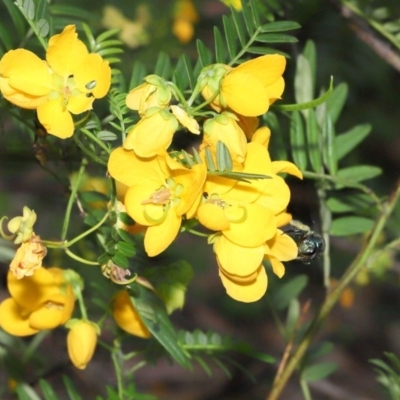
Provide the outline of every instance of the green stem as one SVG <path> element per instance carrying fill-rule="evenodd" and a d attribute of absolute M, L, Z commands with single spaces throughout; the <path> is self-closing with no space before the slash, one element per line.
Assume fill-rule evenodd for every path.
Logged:
<path fill-rule="evenodd" d="M 64 241 L 66 237 L 70 219 L 71 212 L 80 183 L 82 177 L 84 173 L 86 166 L 88 163 L 86 159 L 82 159 L 81 165 L 71 191 L 65 214 L 64 219 L 61 235 L 61 239 Z"/>
<path fill-rule="evenodd" d="M 93 133 L 88 130 L 84 128 L 80 128 L 81 132 L 83 133 L 91 140 L 99 146 L 108 154 L 112 153 L 111 152 L 110 148 L 102 141 L 96 137 Z"/>
<path fill-rule="evenodd" d="M 300 384 L 304 398 L 306 400 L 312 400 L 311 394 L 307 383 L 305 380 L 301 379 L 300 382 Z"/>
<path fill-rule="evenodd" d="M 29 25 L 31 29 L 35 34 L 40 43 L 44 49 L 45 50 L 47 50 L 47 43 L 44 38 L 40 36 L 39 32 L 35 24 L 35 19 L 28 18 L 28 17 L 25 12 L 24 8 L 19 5 L 18 2 L 14 2 L 14 3 L 18 8 L 22 14 L 25 18 Z"/>
<path fill-rule="evenodd" d="M 120 354 L 120 346 L 118 342 L 113 344 L 115 344 L 115 345 L 111 355 L 112 360 L 116 376 L 117 383 L 118 397 L 120 400 L 124 399 L 123 394 L 123 383 L 121 366 L 120 359 L 121 359 Z"/>
<path fill-rule="evenodd" d="M 291 376 L 300 364 L 315 336 L 323 325 L 325 320 L 345 289 L 357 275 L 362 268 L 364 267 L 379 241 L 383 230 L 400 196 L 400 180 L 399 180 L 394 191 L 382 209 L 381 213 L 372 230 L 369 238 L 364 245 L 339 282 L 336 288 L 327 296 L 320 309 L 298 346 L 291 356 L 279 378 L 274 381 L 272 389 L 266 400 L 277 400 Z"/>
<path fill-rule="evenodd" d="M 80 240 L 84 237 L 97 230 L 107 219 L 109 215 L 109 212 L 107 212 L 101 220 L 95 225 L 91 228 L 74 238 L 69 241 L 66 241 L 63 247 L 65 248 L 69 247 Z"/>
<path fill-rule="evenodd" d="M 73 137 L 73 139 L 79 148 L 89 157 L 98 163 L 103 165 L 107 165 L 107 162 L 105 161 L 100 157 L 92 151 L 87 148 L 78 138 L 76 134 L 74 134 Z"/>
<path fill-rule="evenodd" d="M 342 0 L 342 3 L 355 14 L 359 17 L 364 20 L 389 41 L 390 41 L 392 45 L 396 47 L 400 50 L 400 41 L 394 35 L 389 32 L 378 22 L 371 18 L 368 18 L 357 6 L 354 2 L 346 1 L 347 0 Z"/>
<path fill-rule="evenodd" d="M 87 315 L 87 314 L 84 302 L 82 295 L 82 291 L 79 289 L 77 290 L 75 290 L 74 293 L 78 301 L 80 312 L 83 320 L 88 320 Z"/>
<path fill-rule="evenodd" d="M 98 262 L 86 260 L 79 256 L 75 254 L 71 251 L 68 249 L 66 248 L 64 249 L 66 254 L 77 261 L 78 261 L 84 264 L 91 265 L 100 265 Z"/>
<path fill-rule="evenodd" d="M 185 231 L 197 236 L 204 237 L 208 237 L 209 235 L 209 234 L 196 231 L 193 229 L 189 229 L 185 230 Z"/>

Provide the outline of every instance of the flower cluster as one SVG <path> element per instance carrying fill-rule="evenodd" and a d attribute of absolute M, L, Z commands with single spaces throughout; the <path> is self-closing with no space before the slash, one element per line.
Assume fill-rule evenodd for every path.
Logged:
<path fill-rule="evenodd" d="M 63 32 L 50 38 L 47 49 L 45 62 L 28 50 L 22 49 L 12 50 L 6 53 L 0 60 L 0 90 L 5 99 L 22 108 L 36 110 L 39 121 L 44 127 L 48 133 L 63 139 L 72 136 L 74 129 L 74 122 L 71 114 L 79 114 L 92 109 L 93 100 L 104 97 L 110 88 L 111 78 L 111 71 L 108 61 L 103 60 L 100 55 L 88 52 L 86 45 L 77 38 L 75 25 L 69 25 L 64 28 Z"/>
<path fill-rule="evenodd" d="M 283 73 L 285 66 L 285 58 L 279 55 L 266 55 L 244 63 L 234 68 L 221 64 L 214 64 L 202 70 L 192 97 L 187 101 L 174 85 L 155 75 L 146 76 L 144 83 L 130 92 L 126 99 L 127 106 L 139 113 L 141 119 L 129 132 L 122 146 L 112 151 L 108 164 L 109 173 L 116 181 L 128 186 L 124 201 L 127 213 L 139 224 L 146 227 L 144 245 L 148 256 L 156 256 L 166 249 L 174 240 L 186 220 L 195 219 L 202 225 L 213 232 L 209 236 L 209 243 L 213 245 L 222 282 L 230 296 L 238 301 L 251 302 L 260 299 L 267 289 L 267 277 L 263 262 L 265 258 L 269 261 L 275 274 L 281 277 L 285 271 L 282 262 L 294 259 L 297 255 L 297 244 L 279 228 L 291 222 L 291 217 L 286 211 L 290 198 L 290 190 L 279 173 L 288 173 L 302 178 L 301 172 L 294 164 L 284 161 L 271 162 L 268 150 L 270 132 L 267 127 L 258 127 L 259 122 L 257 117 L 265 113 L 273 102 L 280 98 L 284 89 Z M 182 127 L 197 135 L 203 130 L 203 139 L 197 155 L 190 156 L 186 153 L 168 152 L 175 132 Z M 219 151 L 221 145 L 228 151 L 231 168 L 225 173 L 218 173 Z M 200 92 L 206 102 L 197 108 L 191 106 L 194 99 Z M 209 108 L 203 114 L 200 110 L 203 106 Z"/>

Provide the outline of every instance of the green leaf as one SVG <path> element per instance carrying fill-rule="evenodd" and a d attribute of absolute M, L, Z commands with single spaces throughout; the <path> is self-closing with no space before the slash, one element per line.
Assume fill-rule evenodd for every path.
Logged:
<path fill-rule="evenodd" d="M 300 104 L 295 104 L 281 105 L 273 106 L 275 110 L 276 109 L 284 111 L 298 111 L 305 110 L 311 108 L 317 107 L 317 106 L 322 104 L 328 100 L 332 93 L 333 89 L 333 78 L 331 78 L 330 83 L 329 89 L 322 95 L 316 99 L 312 100 L 312 101 Z"/>
<path fill-rule="evenodd" d="M 347 180 L 351 182 L 359 182 L 377 177 L 382 173 L 382 169 L 380 167 L 367 165 L 357 165 L 351 167 L 343 168 L 337 172 L 337 177 L 341 179 Z M 339 187 L 342 187 L 342 185 L 336 185 Z"/>
<path fill-rule="evenodd" d="M 199 56 L 199 60 L 202 68 L 212 63 L 212 56 L 210 51 L 204 44 L 201 40 L 197 40 L 196 42 L 197 50 Z"/>
<path fill-rule="evenodd" d="M 121 241 L 117 243 L 116 242 L 116 246 L 117 250 L 127 257 L 130 258 L 135 256 L 136 252 L 136 251 L 135 247 L 131 244 Z"/>
<path fill-rule="evenodd" d="M 266 33 L 268 34 L 264 34 L 258 35 L 255 39 L 255 41 L 265 43 L 297 43 L 298 39 L 293 36 L 285 34 L 272 34 Z"/>
<path fill-rule="evenodd" d="M 273 32 L 280 32 L 298 29 L 301 28 L 301 25 L 294 21 L 274 21 L 276 22 L 271 22 L 263 25 L 260 27 L 260 31 L 264 33 Z"/>
<path fill-rule="evenodd" d="M 336 213 L 342 213 L 354 211 L 359 211 L 370 207 L 374 204 L 370 197 L 366 194 L 362 193 L 345 193 L 342 191 L 333 194 L 332 196 L 328 198 L 326 204 L 330 211 Z"/>
<path fill-rule="evenodd" d="M 154 74 L 162 77 L 165 79 L 169 79 L 170 75 L 171 63 L 170 58 L 166 53 L 161 51 L 158 56 L 154 70 Z"/>
<path fill-rule="evenodd" d="M 356 147 L 357 147 L 359 143 L 363 141 L 370 132 L 372 128 L 370 124 L 365 124 L 361 125 L 358 125 L 346 132 L 336 136 L 334 144 L 336 149 L 336 156 L 338 160 L 342 159 L 345 156 L 350 152 Z"/>
<path fill-rule="evenodd" d="M 273 296 L 273 303 L 276 305 L 277 309 L 284 309 L 289 306 L 290 302 L 300 294 L 306 286 L 308 282 L 308 277 L 305 275 L 299 275 L 283 284 L 279 289 Z"/>
<path fill-rule="evenodd" d="M 234 24 L 232 18 L 230 18 L 224 15 L 222 18 L 224 29 L 225 38 L 226 40 L 229 57 L 231 60 L 235 58 L 237 49 L 236 42 L 236 33 Z"/>
<path fill-rule="evenodd" d="M 43 19 L 40 19 L 37 23 L 36 25 L 38 30 L 38 33 L 40 37 L 46 37 L 49 33 L 50 28 L 48 23 L 47 20 Z"/>
<path fill-rule="evenodd" d="M 311 68 L 310 64 L 307 58 L 302 54 L 300 54 L 297 59 L 296 66 L 296 72 L 294 81 L 295 93 L 295 98 L 297 103 L 303 103 L 310 102 L 313 98 L 313 80 Z"/>
<path fill-rule="evenodd" d="M 291 336 L 293 334 L 294 330 L 296 327 L 300 314 L 301 310 L 300 308 L 300 304 L 299 299 L 295 298 L 290 301 L 288 309 L 286 318 L 285 333 L 285 338 L 288 340 Z"/>
<path fill-rule="evenodd" d="M 327 377 L 333 373 L 337 368 L 337 364 L 332 362 L 323 362 L 306 367 L 302 372 L 301 379 L 310 382 L 321 380 Z"/>
<path fill-rule="evenodd" d="M 181 91 L 185 90 L 189 84 L 190 88 L 193 89 L 195 85 L 195 79 L 194 77 L 190 59 L 187 55 L 188 54 L 184 54 L 179 57 L 174 73 L 173 78 L 174 83 L 176 84 Z"/>
<path fill-rule="evenodd" d="M 68 376 L 64 375 L 63 374 L 62 378 L 67 391 L 68 397 L 69 395 L 69 400 L 81 400 L 81 398 L 77 391 L 77 390 L 72 383 L 72 382 Z"/>
<path fill-rule="evenodd" d="M 337 164 L 336 149 L 334 141 L 335 137 L 334 127 L 331 120 L 330 115 L 325 113 L 325 117 L 323 121 L 322 132 L 322 137 L 323 143 L 322 150 L 323 160 L 326 167 L 331 175 L 335 175 L 337 170 Z"/>
<path fill-rule="evenodd" d="M 331 352 L 335 347 L 333 343 L 331 342 L 323 342 L 317 344 L 309 349 L 307 356 L 308 361 L 309 360 L 315 360 L 324 356 Z"/>
<path fill-rule="evenodd" d="M 143 83 L 143 79 L 146 75 L 147 73 L 144 65 L 142 62 L 136 61 L 133 66 L 132 74 L 131 77 L 129 85 L 129 89 L 132 89 Z"/>
<path fill-rule="evenodd" d="M 311 77 L 312 87 L 312 91 L 313 95 L 315 93 L 316 83 L 316 75 L 317 57 L 316 48 L 314 42 L 311 40 L 307 40 L 306 44 L 303 51 L 303 56 L 307 59 L 309 64 Z"/>
<path fill-rule="evenodd" d="M 348 85 L 345 83 L 341 83 L 335 87 L 331 96 L 327 101 L 327 107 L 329 115 L 331 116 L 332 122 L 334 125 L 338 119 L 345 104 L 347 98 L 348 92 Z"/>
<path fill-rule="evenodd" d="M 217 143 L 216 156 L 216 160 L 218 168 L 218 171 L 223 172 L 228 172 L 232 171 L 233 165 L 232 159 L 228 149 L 226 145 L 223 142 L 219 141 Z"/>
<path fill-rule="evenodd" d="M 169 319 L 165 306 L 156 294 L 151 291 L 146 289 L 141 286 L 134 283 L 130 285 L 135 292 L 135 296 L 131 295 L 131 299 L 134 305 L 141 317 L 144 323 L 154 337 L 165 349 L 181 367 L 188 369 L 192 366 L 187 355 L 179 344 L 175 330 Z"/>
<path fill-rule="evenodd" d="M 341 217 L 333 220 L 330 229 L 330 234 L 333 236 L 347 236 L 364 233 L 372 229 L 374 225 L 374 221 L 368 218 L 355 216 L 349 216 L 347 217 Z"/>
<path fill-rule="evenodd" d="M 288 54 L 281 51 L 277 50 L 273 48 L 261 46 L 252 46 L 248 48 L 247 47 L 247 52 L 253 54 L 258 54 L 262 55 L 269 54 L 278 54 L 282 55 L 286 57 L 290 57 L 289 56 Z"/>
<path fill-rule="evenodd" d="M 320 132 L 314 109 L 309 109 L 306 121 L 307 142 L 308 154 L 313 170 L 319 174 L 322 170 L 322 156 L 320 140 L 321 139 Z"/>
<path fill-rule="evenodd" d="M 104 130 L 100 131 L 99 131 L 96 136 L 101 140 L 104 141 L 113 141 L 117 139 L 118 137 L 116 134 L 110 131 Z"/>
<path fill-rule="evenodd" d="M 40 379 L 39 381 L 39 385 L 41 389 L 44 396 L 45 400 L 57 400 L 58 398 L 51 386 L 43 379 Z"/>
<path fill-rule="evenodd" d="M 2 25 L 4 24 L 0 24 L 0 39 L 4 45 L 6 51 L 12 50 L 14 46 L 10 35 L 8 29 L 7 29 Z"/>
<path fill-rule="evenodd" d="M 17 392 L 18 398 L 20 400 L 41 400 L 41 399 L 36 393 L 32 387 L 24 383 L 19 383 L 15 389 L 16 394 Z"/>
<path fill-rule="evenodd" d="M 66 16 L 71 17 L 78 21 L 95 21 L 97 17 L 95 13 L 87 11 L 81 7 L 76 6 L 68 4 L 50 4 L 49 9 L 50 7 L 50 14 L 56 16 Z M 57 20 L 59 21 L 62 19 L 58 17 Z M 68 23 L 71 23 L 68 17 Z M 62 25 L 68 25 L 67 24 Z"/>
<path fill-rule="evenodd" d="M 115 264 L 120 267 L 124 269 L 127 269 L 129 266 L 129 261 L 127 257 L 123 254 L 122 253 L 117 251 L 111 258 L 111 259 L 113 262 Z"/>
<path fill-rule="evenodd" d="M 226 59 L 226 47 L 224 42 L 220 31 L 218 27 L 214 26 L 214 33 L 215 51 L 216 61 L 219 63 L 225 63 Z"/>
<path fill-rule="evenodd" d="M 25 36 L 25 29 L 26 23 L 21 13 L 15 5 L 13 1 L 11 0 L 2 0 L 5 5 L 9 13 L 17 31 L 17 36 L 21 38 Z M 17 2 L 17 3 L 22 5 L 22 1 Z"/>
<path fill-rule="evenodd" d="M 211 369 L 210 369 L 206 363 L 200 356 L 196 355 L 194 355 L 193 358 L 194 360 L 198 362 L 198 363 L 203 369 L 210 378 L 212 375 Z"/>
<path fill-rule="evenodd" d="M 302 170 L 307 170 L 307 156 L 306 149 L 305 136 L 302 117 L 299 112 L 295 111 L 292 115 L 290 127 L 290 140 L 293 160 L 298 167 Z"/>
<path fill-rule="evenodd" d="M 243 48 L 246 44 L 246 34 L 242 16 L 243 15 L 234 9 L 231 9 L 231 17 L 234 25 L 236 29 L 237 35 L 239 39 L 241 45 Z"/>
<path fill-rule="evenodd" d="M 252 36 L 254 33 L 257 27 L 254 23 L 252 13 L 248 3 L 242 3 L 242 15 L 243 15 L 246 27 L 247 30 L 249 35 Z"/>

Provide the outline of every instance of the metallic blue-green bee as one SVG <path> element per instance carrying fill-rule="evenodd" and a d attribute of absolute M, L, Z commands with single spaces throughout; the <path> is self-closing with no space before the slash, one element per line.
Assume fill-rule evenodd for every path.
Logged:
<path fill-rule="evenodd" d="M 313 231 L 306 225 L 296 220 L 292 220 L 289 228 L 284 232 L 289 236 L 295 241 L 298 247 L 298 255 L 296 260 L 303 262 L 304 264 L 308 264 L 316 257 L 323 252 L 325 248 L 325 244 L 324 240 L 321 235 Z"/>

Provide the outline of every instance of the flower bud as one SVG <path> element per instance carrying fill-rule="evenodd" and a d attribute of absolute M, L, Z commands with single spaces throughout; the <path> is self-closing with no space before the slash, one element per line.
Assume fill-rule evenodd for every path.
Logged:
<path fill-rule="evenodd" d="M 8 230 L 17 236 L 13 239 L 15 244 L 19 244 L 26 241 L 30 239 L 33 234 L 33 225 L 35 224 L 37 217 L 36 213 L 32 210 L 25 206 L 24 205 L 23 212 L 22 216 L 15 217 L 10 220 L 7 226 Z"/>
<path fill-rule="evenodd" d="M 115 295 L 112 302 L 112 310 L 113 316 L 118 326 L 125 331 L 136 336 L 144 338 L 149 338 L 151 334 L 147 328 L 144 324 L 140 316 L 137 311 L 134 307 L 131 300 L 129 295 L 126 290 L 122 290 Z"/>
<path fill-rule="evenodd" d="M 97 336 L 99 332 L 98 326 L 88 320 L 75 320 L 77 319 L 68 321 L 67 327 L 70 329 L 67 336 L 67 346 L 70 359 L 76 368 L 85 369 L 92 358 L 97 342 Z"/>

